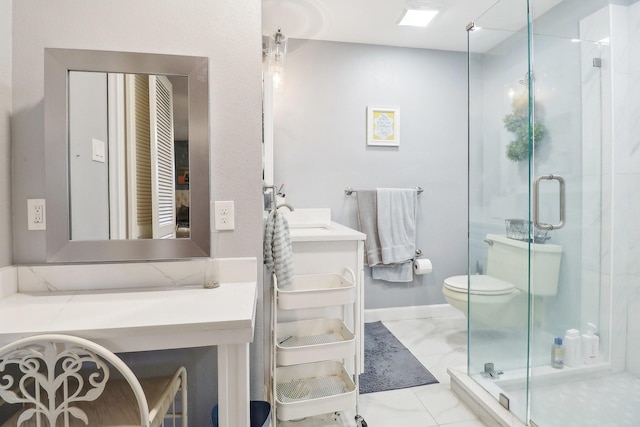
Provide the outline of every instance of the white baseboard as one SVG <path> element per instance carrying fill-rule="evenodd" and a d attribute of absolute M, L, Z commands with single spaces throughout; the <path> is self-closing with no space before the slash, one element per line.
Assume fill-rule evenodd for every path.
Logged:
<path fill-rule="evenodd" d="M 380 321 L 405 320 L 419 318 L 429 318 L 442 317 L 459 316 L 463 315 L 460 311 L 448 304 L 438 304 L 434 305 L 430 305 L 388 308 L 376 309 L 364 309 L 364 319 L 365 323 Z"/>

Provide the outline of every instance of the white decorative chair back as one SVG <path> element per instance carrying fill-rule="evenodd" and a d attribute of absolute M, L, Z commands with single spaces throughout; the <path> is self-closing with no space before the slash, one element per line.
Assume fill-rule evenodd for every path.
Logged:
<path fill-rule="evenodd" d="M 64 426 L 68 427 L 72 418 L 81 420 L 87 425 L 91 425 L 86 413 L 75 405 L 79 402 L 85 402 L 97 400 L 104 390 L 110 375 L 109 364 L 121 374 L 130 386 L 136 398 L 140 413 L 141 427 L 149 426 L 149 410 L 145 395 L 139 381 L 127 365 L 109 350 L 93 342 L 78 337 L 50 334 L 30 337 L 18 340 L 0 349 L 0 398 L 8 403 L 24 404 L 27 408 L 19 415 L 17 427 L 34 417 L 37 426 L 45 425 L 42 420 L 47 420 L 49 426 L 55 426 L 62 421 Z"/>

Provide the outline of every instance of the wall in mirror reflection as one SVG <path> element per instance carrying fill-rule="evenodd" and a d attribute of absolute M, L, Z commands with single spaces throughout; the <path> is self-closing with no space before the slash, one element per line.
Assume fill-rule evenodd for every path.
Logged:
<path fill-rule="evenodd" d="M 69 71 L 69 162 L 70 240 L 145 239 L 190 238 L 189 219 L 189 169 L 187 76 L 172 76 Z"/>

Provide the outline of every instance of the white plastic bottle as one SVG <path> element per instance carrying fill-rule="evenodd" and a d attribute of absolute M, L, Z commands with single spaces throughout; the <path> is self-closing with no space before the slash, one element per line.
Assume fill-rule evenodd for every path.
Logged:
<path fill-rule="evenodd" d="M 570 329 L 566 331 L 563 342 L 565 349 L 565 358 L 564 362 L 565 366 L 572 367 L 579 366 L 583 364 L 582 350 L 581 345 L 580 331 L 576 329 Z"/>
<path fill-rule="evenodd" d="M 588 323 L 587 333 L 581 336 L 582 344 L 582 354 L 583 358 L 585 364 L 593 364 L 598 361 L 599 351 L 599 336 L 595 335 L 596 327 L 593 323 Z"/>

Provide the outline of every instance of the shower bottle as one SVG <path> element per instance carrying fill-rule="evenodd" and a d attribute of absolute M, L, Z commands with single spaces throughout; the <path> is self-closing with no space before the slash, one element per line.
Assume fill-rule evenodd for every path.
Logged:
<path fill-rule="evenodd" d="M 565 349 L 563 345 L 562 338 L 558 337 L 554 339 L 554 342 L 551 349 L 551 366 L 554 368 L 560 369 L 564 367 Z"/>
<path fill-rule="evenodd" d="M 568 329 L 565 334 L 563 341 L 563 345 L 565 346 L 565 356 L 564 365 L 569 367 L 582 366 L 583 362 L 580 333 L 578 329 Z"/>
<path fill-rule="evenodd" d="M 599 349 L 599 336 L 595 335 L 596 327 L 592 322 L 587 324 L 588 327 L 587 332 L 581 336 L 582 346 L 582 355 L 584 358 L 584 364 L 593 364 L 598 361 Z"/>

